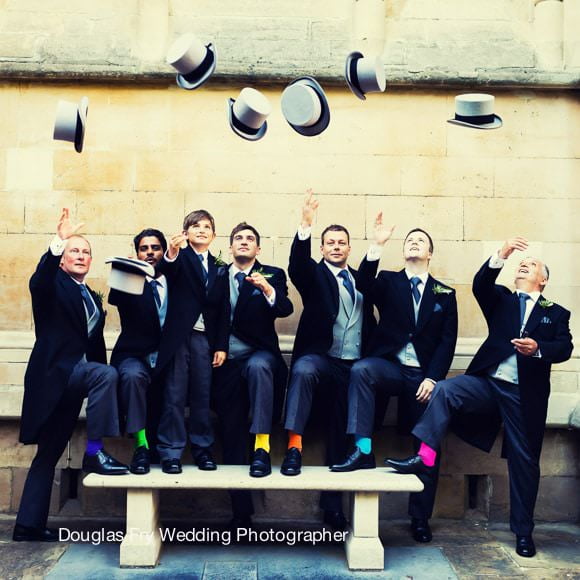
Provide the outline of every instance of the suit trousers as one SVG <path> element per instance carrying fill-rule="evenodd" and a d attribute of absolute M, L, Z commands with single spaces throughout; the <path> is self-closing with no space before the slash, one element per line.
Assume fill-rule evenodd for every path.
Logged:
<path fill-rule="evenodd" d="M 499 410 L 504 424 L 504 447 L 506 451 L 508 466 L 510 493 L 510 528 L 516 535 L 530 535 L 534 527 L 533 514 L 540 480 L 539 455 L 533 453 L 528 441 L 521 408 L 519 386 L 487 376 L 462 375 L 438 383 L 426 412 L 413 430 L 413 434 L 433 448 L 438 448 L 454 416 L 461 414 L 495 415 Z"/>
<path fill-rule="evenodd" d="M 346 421 L 347 417 L 347 391 L 351 368 L 355 361 L 338 359 L 327 355 L 309 354 L 298 358 L 292 366 L 287 394 L 285 428 L 299 434 L 303 434 L 311 412 L 314 393 L 324 398 L 328 412 L 324 414 L 326 437 L 326 452 L 325 465 L 341 463 L 346 459 L 347 449 Z M 342 510 L 342 494 L 338 492 L 322 492 L 320 503 L 322 509 L 332 511 Z"/>
<path fill-rule="evenodd" d="M 248 463 L 248 414 L 251 412 L 252 420 L 249 430 L 252 433 L 271 433 L 274 393 L 274 376 L 278 359 L 270 352 L 261 350 L 240 358 L 230 359 L 214 371 L 214 382 L 212 390 L 212 401 L 219 420 L 219 430 L 222 441 L 224 465 L 244 465 Z M 230 494 L 234 516 L 241 517 L 254 513 L 250 491 L 232 490 Z"/>
<path fill-rule="evenodd" d="M 126 418 L 126 431 L 131 434 L 135 433 L 146 427 L 147 421 L 147 405 L 148 391 L 151 384 L 151 371 L 149 366 L 142 360 L 138 358 L 127 358 L 122 361 L 118 367 L 119 379 L 119 387 L 121 398 L 122 413 Z"/>
<path fill-rule="evenodd" d="M 75 428 L 84 398 L 87 397 L 87 434 L 89 439 L 99 439 L 106 436 L 118 436 L 117 379 L 117 371 L 112 367 L 96 362 L 79 362 L 74 368 L 68 383 L 59 402 L 39 432 L 37 451 L 28 473 L 23 491 L 16 522 L 21 525 L 42 528 L 46 525 L 56 464 L 62 455 Z"/>
<path fill-rule="evenodd" d="M 399 396 L 399 405 L 405 403 L 406 408 L 413 414 L 408 418 L 410 423 L 415 424 L 428 405 L 416 401 L 416 391 L 426 375 L 420 368 L 409 367 L 377 357 L 367 357 L 354 364 L 348 389 L 348 418 L 347 433 L 364 437 L 372 437 L 375 418 L 375 402 L 378 391 L 382 396 Z M 438 480 L 440 452 L 437 457 L 435 474 L 419 476 L 425 487 L 422 492 L 410 494 L 408 511 L 411 517 L 421 519 L 429 519 L 432 515 Z M 414 437 L 414 451 L 418 450 L 420 442 Z"/>
<path fill-rule="evenodd" d="M 210 413 L 210 402 L 213 356 L 205 333 L 192 330 L 187 338 L 178 348 L 169 366 L 164 389 L 163 405 L 158 432 L 158 443 L 157 447 L 161 461 L 172 459 L 180 459 L 189 438 L 192 454 L 194 458 L 204 449 L 210 447 L 214 441 L 214 437 Z M 187 403 L 189 407 L 189 419 L 186 427 L 184 412 Z"/>

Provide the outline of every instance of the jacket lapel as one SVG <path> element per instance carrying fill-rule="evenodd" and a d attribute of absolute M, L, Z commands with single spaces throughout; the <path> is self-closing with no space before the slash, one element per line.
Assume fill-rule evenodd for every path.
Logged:
<path fill-rule="evenodd" d="M 436 300 L 434 292 L 433 293 L 434 279 L 429 274 L 421 299 L 417 323 L 417 331 L 426 324 L 432 315 Z"/>
<path fill-rule="evenodd" d="M 515 291 L 510 298 L 512 302 L 513 306 L 511 308 L 513 315 L 511 321 L 510 320 L 512 329 L 511 334 L 515 337 L 520 337 L 522 331 L 520 321 L 520 312 L 519 299 L 518 295 Z"/>
<path fill-rule="evenodd" d="M 540 300 L 543 300 L 543 296 L 540 295 L 534 306 L 526 323 L 524 330 L 528 335 L 532 333 L 535 329 L 539 323 L 544 313 L 544 309 L 539 304 Z"/>
<path fill-rule="evenodd" d="M 321 297 L 323 302 L 329 302 L 332 306 L 332 312 L 336 314 L 338 313 L 340 304 L 339 291 L 336 279 L 333 274 L 322 259 L 318 264 L 319 271 L 322 277 L 326 281 L 327 297 Z"/>
<path fill-rule="evenodd" d="M 400 302 L 403 306 L 403 308 L 407 313 L 408 318 L 411 325 L 413 328 L 415 324 L 414 310 L 412 300 L 411 285 L 404 270 L 400 270 L 395 278 L 395 282 L 398 294 L 399 294 Z"/>
<path fill-rule="evenodd" d="M 209 292 L 215 280 L 217 273 L 218 267 L 215 262 L 215 258 L 212 254 L 208 252 L 208 275 L 207 292 Z M 201 262 L 200 265 L 201 267 Z"/>
<path fill-rule="evenodd" d="M 61 287 L 64 294 L 64 307 L 69 313 L 70 318 L 76 322 L 79 327 L 87 333 L 88 329 L 85 311 L 80 291 L 77 284 L 68 275 L 61 271 L 59 274 Z"/>
<path fill-rule="evenodd" d="M 236 306 L 236 310 L 244 307 L 246 303 L 249 299 L 256 287 L 249 283 L 245 279 L 241 286 L 239 295 L 238 300 Z M 257 260 L 248 274 L 252 274 L 257 269 L 261 268 L 261 265 Z"/>

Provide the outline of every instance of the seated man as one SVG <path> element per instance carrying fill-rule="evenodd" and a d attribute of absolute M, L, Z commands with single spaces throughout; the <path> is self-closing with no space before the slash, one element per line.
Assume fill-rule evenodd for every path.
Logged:
<path fill-rule="evenodd" d="M 390 395 L 398 396 L 399 427 L 403 433 L 408 434 L 425 409 L 436 382 L 445 379 L 452 361 L 457 337 L 458 318 L 455 292 L 429 275 L 429 266 L 433 251 L 433 242 L 429 234 L 418 227 L 407 233 L 403 246 L 404 270 L 396 272 L 381 271 L 367 294 L 379 311 L 380 320 L 370 339 L 365 358 L 353 365 L 349 387 L 349 415 L 347 432 L 355 437 L 355 452 L 345 463 L 332 466 L 331 471 L 351 471 L 375 466 L 372 450 L 371 439 L 376 413 L 381 420 Z M 409 495 L 409 510 L 413 538 L 419 542 L 431 542 L 432 535 L 428 521 L 432 514 L 436 491 L 438 468 L 433 474 L 420 476 L 425 490 Z M 361 266 L 360 271 L 370 266 L 366 259 Z"/>
<path fill-rule="evenodd" d="M 58 531 L 46 527 L 55 466 L 63 453 L 76 425 L 84 398 L 87 398 L 87 446 L 83 461 L 83 471 L 107 475 L 128 474 L 128 468 L 106 453 L 101 438 L 119 436 L 117 397 L 117 371 L 107 364 L 103 330 L 105 318 L 100 299 L 84 282 L 92 261 L 90 243 L 77 232 L 83 224 L 72 226 L 69 217 L 69 210 L 64 208 L 57 226 L 57 235 L 52 241 L 48 250 L 42 257 L 30 281 L 30 288 L 36 338 L 24 378 L 24 396 L 20 428 L 20 442 L 27 444 L 37 444 L 38 448 L 27 476 L 13 534 L 13 541 L 58 541 Z"/>
<path fill-rule="evenodd" d="M 532 537 L 534 508 L 538 491 L 540 472 L 539 461 L 544 433 L 550 387 L 551 364 L 569 360 L 573 347 L 569 327 L 570 312 L 541 296 L 549 277 L 549 270 L 541 260 L 527 257 L 520 261 L 515 274 L 515 292 L 494 283 L 507 258 L 515 251 L 525 251 L 528 246 L 527 240 L 517 237 L 506 241 L 502 248 L 483 265 L 474 278 L 473 292 L 487 322 L 489 335 L 474 357 L 465 374 L 438 383 L 426 411 L 413 430 L 413 434 L 422 442 L 417 455 L 404 460 L 386 459 L 385 463 L 402 473 L 426 474 L 431 473 L 442 441 L 449 427 L 467 442 L 485 451 L 491 450 L 502 420 L 504 425 L 504 455 L 507 459 L 510 485 L 510 528 L 516 536 L 516 553 L 524 557 L 534 557 L 536 550 Z"/>
<path fill-rule="evenodd" d="M 126 431 L 133 436 L 135 449 L 129 470 L 135 474 L 147 474 L 151 468 L 150 443 L 156 439 L 161 404 L 160 387 L 161 380 L 152 381 L 152 375 L 156 365 L 161 335 L 167 311 L 167 282 L 165 276 L 160 273 L 157 267 L 167 248 L 167 243 L 163 234 L 157 229 L 145 229 L 134 237 L 134 244 L 137 258 L 148 263 L 156 269 L 154 278 L 147 277 L 142 295 L 135 295 L 111 289 L 108 302 L 118 308 L 121 325 L 121 330 L 111 356 L 111 364 L 118 369 L 121 400 L 121 412 L 126 421 Z M 149 401 L 153 401 L 157 408 L 150 408 Z M 146 424 L 154 431 L 146 433 Z"/>

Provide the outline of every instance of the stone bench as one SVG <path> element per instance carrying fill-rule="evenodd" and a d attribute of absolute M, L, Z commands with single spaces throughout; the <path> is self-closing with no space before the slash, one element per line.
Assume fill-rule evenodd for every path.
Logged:
<path fill-rule="evenodd" d="M 184 466 L 183 473 L 178 475 L 165 474 L 155 465 L 148 475 L 105 476 L 90 474 L 85 477 L 83 484 L 88 487 L 105 488 L 127 488 L 126 534 L 120 546 L 120 567 L 155 567 L 158 562 L 162 544 L 159 516 L 159 489 L 180 489 L 203 490 L 213 489 L 276 490 L 306 490 L 347 491 L 352 493 L 351 527 L 346 534 L 345 547 L 348 565 L 351 570 L 384 570 L 384 551 L 379 536 L 379 492 L 419 492 L 424 486 L 416 476 L 398 474 L 388 468 L 341 473 L 330 472 L 327 467 L 315 466 L 304 466 L 300 475 L 291 477 L 281 475 L 275 466 L 270 476 L 262 478 L 249 477 L 247 466 L 220 466 L 215 472 L 203 472 L 192 466 Z"/>

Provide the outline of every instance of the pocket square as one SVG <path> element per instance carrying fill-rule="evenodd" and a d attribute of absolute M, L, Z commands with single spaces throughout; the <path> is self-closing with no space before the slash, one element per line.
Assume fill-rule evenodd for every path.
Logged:
<path fill-rule="evenodd" d="M 442 308 L 440 304 L 438 303 L 436 303 L 434 307 L 433 313 L 434 312 L 438 312 L 442 311 Z"/>
<path fill-rule="evenodd" d="M 252 295 L 261 295 L 262 293 L 262 291 L 260 289 L 256 288 L 252 291 Z"/>
<path fill-rule="evenodd" d="M 550 318 L 545 316 L 540 320 L 541 325 L 542 324 L 551 324 L 552 322 Z"/>

